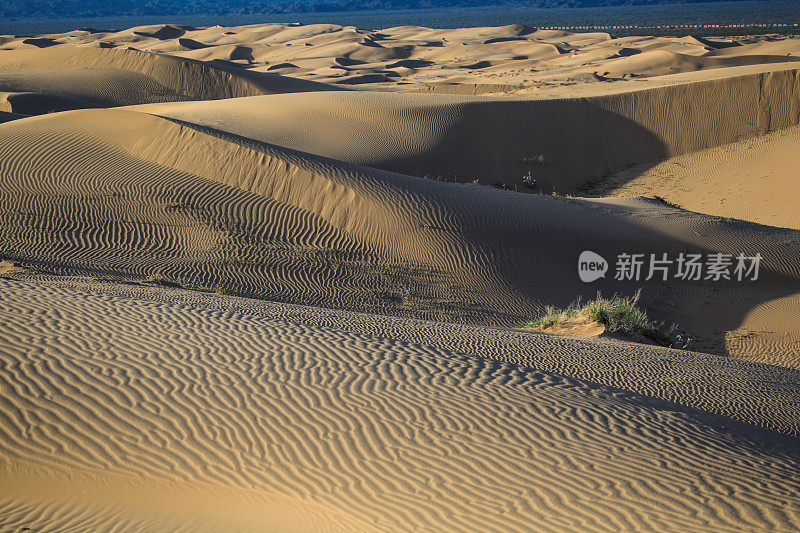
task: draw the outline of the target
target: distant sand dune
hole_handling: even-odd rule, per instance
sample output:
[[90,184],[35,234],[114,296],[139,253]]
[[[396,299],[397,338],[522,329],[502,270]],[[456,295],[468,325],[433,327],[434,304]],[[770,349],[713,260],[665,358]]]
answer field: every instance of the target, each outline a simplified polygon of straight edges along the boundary
[[3,47],[9,49],[52,49],[68,47],[136,48],[140,50],[210,62],[223,61],[244,70],[265,72],[280,64],[293,64],[292,76],[328,83],[347,83],[355,77],[370,85],[391,88],[398,82],[414,84],[493,84],[510,88],[521,85],[533,90],[552,84],[595,82],[595,74],[610,74],[614,77],[645,77],[775,61],[797,61],[800,57],[800,39],[774,35],[717,39],[699,39],[691,36],[673,37],[630,36],[612,39],[608,33],[574,33],[556,30],[537,30],[523,25],[453,29],[435,29],[416,26],[407,26],[372,30],[329,24],[265,24],[252,26],[195,28],[175,25],[144,26],[116,32],[80,30],[34,38],[6,38]]
[[50,95],[83,100],[95,105],[114,106],[163,101],[215,99],[299,91],[328,90],[333,88],[324,84],[284,77],[269,73],[249,72],[215,63],[206,63],[143,52],[131,49],[124,50],[66,47],[54,47],[46,49],[0,51],[0,91],[38,92]]

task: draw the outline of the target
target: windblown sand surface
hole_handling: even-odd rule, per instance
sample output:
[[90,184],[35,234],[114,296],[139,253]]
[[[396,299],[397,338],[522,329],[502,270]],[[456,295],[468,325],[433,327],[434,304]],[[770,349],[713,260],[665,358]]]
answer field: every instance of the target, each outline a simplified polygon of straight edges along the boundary
[[767,225],[800,230],[800,217],[798,213],[800,202],[800,127],[795,126],[761,136],[671,158],[654,166],[644,165],[620,171],[591,189],[593,194],[605,196],[658,196],[669,202],[690,210],[725,217],[747,220]]
[[[250,303],[245,308],[222,297],[205,306],[150,300],[138,290],[127,294],[17,281],[2,281],[3,413],[0,453],[5,489],[0,506],[6,527],[103,529],[108,528],[256,530],[585,530],[792,530],[800,519],[797,440],[754,430],[729,419],[502,360],[508,350],[518,359],[539,358],[526,348],[547,345],[546,356],[602,358],[630,373],[631,365],[619,364],[627,349],[529,334],[503,335],[494,332]],[[637,353],[659,360],[662,371],[637,380],[656,379],[686,370],[702,384],[718,382],[712,394],[668,380],[678,402],[726,406],[725,397],[747,398],[752,411],[736,410],[740,417],[756,423],[777,422],[797,434],[797,371],[643,347]],[[576,366],[597,373],[586,358]],[[774,413],[778,401],[794,408]],[[435,339],[433,345],[420,341],[420,333]]]
[[[789,531],[800,527],[797,436],[800,353],[800,164],[800,39],[772,36],[719,39],[632,37],[537,31],[521,26],[443,30],[409,27],[372,31],[329,25],[265,25],[233,28],[143,27],[117,32],[79,31],[58,35],[0,38],[0,415],[0,518],[2,528],[196,530],[553,530]],[[639,289],[649,316],[685,330],[698,354],[610,340],[586,340],[514,330],[546,306]],[[614,279],[614,258],[621,253],[762,255],[758,280]],[[584,284],[577,276],[577,258],[584,249],[600,253],[611,263],[606,278]]]

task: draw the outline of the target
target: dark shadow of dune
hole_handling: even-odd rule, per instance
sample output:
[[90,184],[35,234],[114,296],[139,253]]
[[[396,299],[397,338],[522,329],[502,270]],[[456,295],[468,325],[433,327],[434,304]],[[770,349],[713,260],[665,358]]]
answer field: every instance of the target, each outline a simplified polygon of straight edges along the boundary
[[27,115],[39,115],[49,113],[80,109],[85,109],[102,107],[101,105],[84,100],[57,95],[36,93],[17,93],[8,95],[6,99],[8,103],[12,108],[12,112]]
[[179,38],[178,41],[179,45],[188,50],[195,50],[208,48],[211,46],[189,38]]
[[716,50],[728,48],[733,47],[738,47],[742,44],[734,41],[718,41],[699,36],[693,36],[693,38],[704,45]]
[[459,66],[459,68],[470,70],[477,70],[485,68],[492,66],[492,62],[487,60],[483,60],[475,63]]
[[194,28],[187,26],[181,26],[165,25],[156,31],[152,32],[134,31],[133,33],[140,36],[155,38],[161,40],[167,40],[176,39],[183,36],[188,31],[194,30]]
[[638,49],[634,48],[629,48],[625,47],[619,49],[616,55],[611,57],[628,57],[634,55],[640,54],[642,51]]
[[272,65],[267,69],[268,71],[281,69],[290,68],[298,68],[297,66],[291,63],[285,62],[284,63],[280,63]]
[[20,114],[11,112],[0,111],[0,124],[14,120],[20,119],[21,118],[25,118],[27,115]]
[[[790,68],[760,73],[581,99],[465,101],[454,103],[443,98],[442,104],[449,107],[455,119],[421,152],[374,162],[372,166],[418,176],[440,177],[452,181],[476,181],[486,184],[498,184],[524,191],[572,193],[615,172],[634,165],[642,165],[643,170],[671,156],[721,145],[800,123],[800,69]],[[433,127],[422,116],[418,124]]]
[[416,60],[408,59],[406,60],[402,60],[386,65],[386,69],[399,68],[407,68],[414,69],[427,67],[433,65],[434,63],[433,61],[423,60]]
[[[423,177],[437,177],[448,181],[467,182],[477,181],[487,185],[501,185],[523,191],[572,192],[584,184],[631,165],[659,161],[667,156],[666,146],[656,135],[630,119],[607,110],[587,99],[575,100],[466,102],[458,104],[457,119],[436,136],[436,141],[428,145],[425,151],[376,162],[373,166],[387,170]],[[536,180],[527,186],[522,179],[529,174]]]
[[231,60],[246,60],[250,62],[254,61],[254,57],[252,48],[247,46],[236,46],[231,52],[229,58]]
[[23,40],[23,44],[29,44],[40,48],[44,48],[54,46],[60,44],[52,38],[30,38]]
[[390,81],[390,77],[385,74],[377,73],[368,74],[353,76],[336,81],[337,84],[350,85],[357,85],[375,83],[380,83]]
[[348,57],[343,56],[341,57],[335,57],[334,60],[338,65],[342,66],[347,67],[365,64],[367,63],[366,61],[355,59]]
[[209,61],[209,63],[215,66],[222,67],[229,69],[245,69],[249,68],[249,65],[242,64],[234,62],[228,59],[215,58]]
[[524,37],[518,37],[501,37],[491,38],[484,41],[483,44],[491,44],[507,42],[516,41],[524,41],[529,40]]

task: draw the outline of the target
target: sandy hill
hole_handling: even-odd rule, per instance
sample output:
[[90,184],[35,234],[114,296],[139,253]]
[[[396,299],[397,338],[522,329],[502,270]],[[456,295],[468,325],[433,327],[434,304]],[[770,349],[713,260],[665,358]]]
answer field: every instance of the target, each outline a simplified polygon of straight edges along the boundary
[[[596,354],[629,373],[625,348],[569,341],[554,345],[543,335],[522,334],[504,339],[491,331],[211,297],[201,304],[153,299],[147,290],[0,280],[4,301],[0,319],[3,402],[0,461],[4,490],[0,500],[0,522],[4,527],[48,530],[175,529],[214,531],[404,530],[455,531],[649,531],[792,530],[800,519],[797,440],[688,407],[492,358],[506,351],[524,358],[546,343],[549,354],[575,360],[590,373],[602,367],[586,363]],[[662,368],[643,381],[664,380],[664,394],[678,393],[673,402],[732,408],[749,422],[779,421],[797,427],[796,371],[696,355],[643,347],[638,353]],[[686,375],[685,386],[669,375]],[[790,410],[774,411],[780,401]]]
[[643,199],[592,200],[521,194],[470,184],[452,184],[377,170],[289,149],[193,123],[172,120],[137,111],[100,109],[65,112],[9,122],[0,129],[3,180],[1,229],[5,257],[56,266],[122,273],[139,277],[300,303],[431,317],[435,319],[516,325],[548,304],[564,305],[578,296],[591,297],[598,290],[633,293],[643,283],[606,278],[588,286],[572,275],[581,250],[592,249],[613,258],[619,253],[638,252],[675,255],[687,251],[762,254],[760,283],[668,281],[649,281],[644,292],[645,302],[660,319],[689,325],[706,349],[723,352],[724,332],[735,330],[755,306],[773,299],[790,298],[774,312],[791,314],[780,330],[769,313],[750,327],[777,342],[776,357],[794,361],[796,305],[800,248],[797,233],[691,213]]
[[[145,106],[137,110],[198,124],[330,158],[422,177],[503,186],[520,190],[571,193],[620,169],[749,138],[800,123],[800,62],[786,65],[721,69],[697,75],[666,76],[653,83],[624,90],[589,87],[576,98],[500,98],[454,95],[385,93],[373,91],[311,92],[215,102],[193,102]],[[536,181],[529,189],[523,179],[529,175]]]
[[111,48],[122,49],[130,48],[237,67],[241,70],[285,74],[304,79],[351,86],[381,87],[395,90],[422,87],[460,86],[461,90],[496,91],[535,91],[546,86],[659,75],[773,62],[797,61],[800,57],[800,39],[775,35],[721,39],[709,39],[637,36],[612,39],[607,33],[575,33],[553,30],[538,30],[522,25],[453,29],[436,29],[414,26],[405,26],[374,30],[328,24],[264,24],[251,26],[195,28],[177,25],[143,26],[121,31],[84,30],[34,37],[6,37],[1,40],[5,49]]
[[647,164],[622,170],[589,187],[588,192],[600,196],[657,196],[671,203],[693,211],[757,222],[762,224],[800,230],[800,218],[797,214],[797,207],[800,203],[800,193],[797,149],[800,145],[800,127],[794,126],[764,135],[670,158],[655,165]]
[[[405,27],[374,31],[339,26],[274,24],[233,28],[141,27],[114,33],[81,31],[33,38],[6,38],[0,54],[0,111],[32,115],[72,109],[151,103],[191,103],[151,107],[145,111],[181,119],[313,154],[405,174],[527,190],[523,180],[530,172],[534,191],[570,193],[632,165],[645,164],[767,133],[798,123],[800,116],[798,77],[800,39],[783,38],[739,39],[725,43],[689,38],[611,38],[607,35],[541,31],[521,26],[451,30]],[[512,58],[496,67],[476,68],[474,78],[446,75],[457,59],[491,63],[497,47],[516,47]],[[220,51],[247,45],[253,50],[263,48],[264,65],[253,59],[226,59]],[[406,75],[374,83],[380,69],[376,58],[383,57]],[[324,76],[276,66],[299,63],[302,56],[316,63]],[[524,98],[429,95],[423,93],[506,93],[502,90]],[[197,102],[282,93],[280,98],[208,103]],[[542,79],[533,84],[506,77],[522,70]],[[429,83],[417,79],[429,70],[443,79]],[[557,59],[533,59],[544,46]],[[370,83],[351,84],[351,74]],[[519,61],[538,65],[524,69],[517,68]]]
[[[800,226],[796,206],[800,82],[799,39],[768,36],[721,39],[627,37],[536,30],[522,26],[445,30],[405,26],[375,31],[332,25],[272,24],[233,28],[168,25],[0,39],[0,486],[0,529],[82,530],[641,531],[791,531],[800,525],[797,478],[800,345]],[[607,339],[581,339],[519,331],[521,324],[550,306],[641,289],[641,305],[654,320],[678,324],[699,354]],[[648,276],[648,260],[685,254],[761,257],[757,281]],[[608,260],[606,276],[587,284],[578,278],[578,256],[589,249]],[[636,279],[614,279],[620,254],[642,254],[644,265]]]
[[284,77],[273,74],[244,71],[221,64],[147,53],[132,49],[113,50],[98,48],[57,47],[40,49],[32,45],[30,49],[0,51],[0,105],[3,110],[32,115],[71,109],[128,105],[140,103],[187,100],[204,100],[286,92],[332,89],[324,84]]

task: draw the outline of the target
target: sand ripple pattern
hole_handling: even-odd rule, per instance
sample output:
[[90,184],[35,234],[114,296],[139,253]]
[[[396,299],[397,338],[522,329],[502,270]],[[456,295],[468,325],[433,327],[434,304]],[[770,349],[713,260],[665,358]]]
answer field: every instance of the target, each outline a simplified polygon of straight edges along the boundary
[[[619,283],[607,278],[588,286],[571,274],[582,249],[601,250],[607,258],[623,252],[666,253],[673,257],[687,250],[763,255],[759,284],[704,284],[672,280],[648,283],[642,301],[656,319],[687,324],[694,336],[710,340],[701,349],[725,353],[721,332],[735,330],[754,306],[795,293],[800,285],[800,239],[797,232],[725,221],[638,199],[590,200],[519,194],[475,185],[446,183],[389,172],[314,155],[206,126],[125,110],[72,111],[11,122],[0,126],[0,257],[31,262],[58,272],[80,270],[289,302],[457,322],[515,326],[536,313],[543,304],[565,305],[578,296],[594,297],[597,291],[631,293],[641,287],[641,281]],[[685,319],[689,302],[704,301],[706,322]]]
[[[691,530],[695,531],[792,530],[800,519],[796,473],[798,454],[795,440],[755,441],[742,430],[630,394],[512,364],[376,334],[368,335],[283,320],[269,320],[235,311],[132,299],[22,282],[3,281],[0,336],[2,343],[0,455],[5,466],[39,465],[54,469],[173,480],[283,494],[309,503],[348,511],[353,529],[438,531]],[[6,511],[0,521],[19,515]]]

